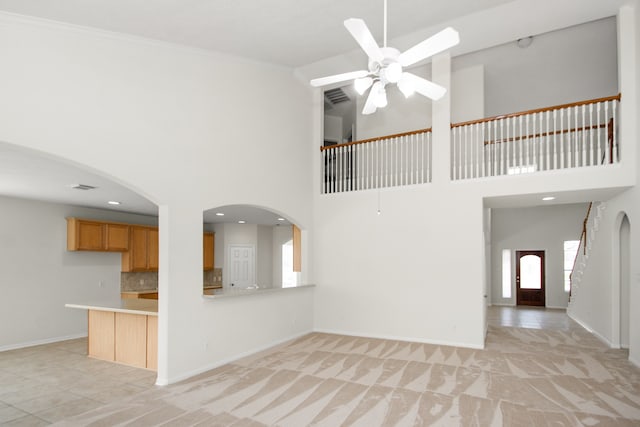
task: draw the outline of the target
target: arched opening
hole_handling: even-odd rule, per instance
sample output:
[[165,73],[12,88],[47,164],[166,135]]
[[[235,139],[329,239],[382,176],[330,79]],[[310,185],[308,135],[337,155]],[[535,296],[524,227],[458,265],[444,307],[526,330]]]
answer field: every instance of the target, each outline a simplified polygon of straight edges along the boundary
[[620,348],[629,348],[630,311],[630,223],[626,213],[621,220],[618,232],[618,244],[619,256],[618,260],[619,278],[619,312]]
[[300,281],[300,268],[296,268],[296,260],[301,254],[300,240],[295,238],[297,226],[285,215],[266,208],[249,205],[226,205],[204,211],[203,216],[204,245],[203,252],[204,273],[203,280],[203,291],[205,295],[216,295],[238,289],[256,289],[290,287],[297,285]]
[[[0,294],[11,297],[0,300],[0,323],[14,325],[0,335],[0,350],[32,346],[45,343],[72,340],[77,347],[97,358],[101,358],[87,342],[87,335],[91,333],[91,311],[86,305],[118,309],[121,296],[129,285],[157,293],[158,253],[145,252],[143,268],[126,262],[140,260],[139,251],[134,258],[132,239],[139,229],[146,231],[142,235],[147,243],[150,229],[158,236],[158,208],[155,203],[115,178],[104,173],[58,156],[0,141],[0,209],[2,213],[0,255],[3,259],[3,267],[0,273]],[[103,359],[155,370],[157,356],[147,359],[145,347],[145,359],[136,358],[135,363],[124,359],[113,351]],[[117,324],[106,322],[115,328]],[[68,304],[77,306],[70,309]]]

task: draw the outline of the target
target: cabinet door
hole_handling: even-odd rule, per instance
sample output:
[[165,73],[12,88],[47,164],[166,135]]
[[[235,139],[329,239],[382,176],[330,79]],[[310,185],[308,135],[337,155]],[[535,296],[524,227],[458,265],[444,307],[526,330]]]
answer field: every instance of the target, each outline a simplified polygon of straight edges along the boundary
[[130,262],[130,271],[143,271],[148,269],[148,260],[147,250],[148,230],[144,227],[131,227],[130,252],[129,250]]
[[106,248],[104,248],[108,251],[113,251],[120,252],[128,250],[129,242],[129,226],[124,224],[110,224],[105,224]]
[[215,233],[204,233],[203,240],[203,269],[206,271],[213,270],[214,266],[214,239]]
[[153,271],[157,271],[159,266],[159,234],[157,228],[147,228],[148,237],[147,244],[147,258],[148,256],[147,265],[148,269]]
[[103,224],[95,222],[77,221],[77,250],[95,250],[99,251],[104,249],[103,241]]

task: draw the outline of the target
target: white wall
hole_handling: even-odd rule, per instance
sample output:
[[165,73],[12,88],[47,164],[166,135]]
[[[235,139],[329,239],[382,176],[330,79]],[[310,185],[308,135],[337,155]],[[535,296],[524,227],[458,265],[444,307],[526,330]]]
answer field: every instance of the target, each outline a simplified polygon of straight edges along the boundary
[[272,284],[277,287],[282,284],[282,245],[291,240],[293,236],[292,227],[290,226],[277,226],[273,227],[272,240],[272,255],[273,265],[272,269],[273,273]]
[[[1,14],[0,16],[0,55],[4,60],[0,71],[1,113],[0,140],[40,150],[90,167],[147,196],[159,206],[160,246],[159,292],[164,296],[159,302],[159,383],[167,383],[216,362],[222,353],[203,346],[205,330],[193,326],[211,319],[213,306],[202,303],[202,212],[212,206],[249,204],[282,213],[306,230],[311,220],[311,177],[308,172],[311,159],[311,90],[295,78],[291,69],[138,38]],[[254,348],[267,337],[274,341],[293,335],[290,322],[274,323],[272,329],[265,330],[263,337],[244,329],[234,336],[236,354]],[[292,315],[283,309],[271,314],[276,319],[290,319]],[[248,313],[249,321],[260,313]],[[312,292],[307,292],[303,298],[312,298]],[[225,347],[224,339],[216,343]]]
[[119,221],[140,224],[156,224],[158,219],[140,215],[124,214],[113,211],[93,209],[5,197],[0,197],[0,257],[2,264],[0,271],[0,318],[0,350],[87,335],[86,311],[64,308],[65,303],[82,303],[88,301],[118,299],[120,292],[121,253],[71,251],[66,251],[66,217],[72,216],[86,218]]
[[[330,332],[477,347],[484,346],[483,313],[483,286],[484,258],[472,254],[481,254],[483,250],[482,227],[482,200],[458,186],[437,187],[432,185],[422,185],[380,191],[381,214],[377,215],[377,191],[368,191],[319,197],[315,248],[317,275],[315,329]],[[461,256],[461,251],[472,255],[468,257]]]
[[616,35],[616,18],[612,17],[535,36],[532,44],[526,48],[519,48],[515,41],[456,57],[453,62],[454,71],[476,65],[485,66],[485,108],[486,117],[614,95],[618,93]]
[[[575,204],[506,209],[493,209],[491,230],[492,234],[492,250],[491,254],[492,264],[492,303],[502,305],[516,305],[515,268],[515,250],[545,250],[545,295],[547,307],[566,308],[568,301],[568,294],[564,290],[563,262],[564,256],[563,241],[568,240],[579,240],[582,230],[582,223],[587,212],[588,204]],[[511,250],[511,298],[502,298],[502,252],[505,248]]]
[[324,140],[328,141],[332,141],[341,144],[343,141],[343,120],[341,117],[337,117],[329,115],[325,115],[324,120]]
[[273,260],[274,256],[273,251],[273,230],[275,227],[271,226],[257,225],[257,232],[256,266],[257,269],[256,282],[260,287],[271,287],[273,283]]

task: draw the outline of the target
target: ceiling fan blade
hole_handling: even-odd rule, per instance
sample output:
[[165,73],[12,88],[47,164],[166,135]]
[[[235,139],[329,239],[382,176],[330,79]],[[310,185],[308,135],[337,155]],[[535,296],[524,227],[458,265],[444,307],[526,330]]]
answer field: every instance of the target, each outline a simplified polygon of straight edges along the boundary
[[404,67],[408,66],[439,53],[456,45],[459,44],[460,40],[458,32],[452,28],[450,26],[436,34],[402,53],[399,57],[400,64]]
[[370,73],[365,70],[360,70],[325,77],[313,79],[309,82],[312,86],[317,87],[323,86],[348,80],[365,77]]
[[381,50],[370,31],[362,19],[351,18],[344,21],[344,25],[367,55],[372,61],[379,62],[383,62],[384,56]]
[[376,98],[377,98],[381,83],[378,80],[372,87],[370,91],[362,111],[362,115],[368,115],[373,113],[377,110],[376,103]]
[[404,72],[402,78],[407,80],[413,87],[416,92],[435,101],[436,101],[443,97],[446,93],[446,88],[420,77],[408,72]]

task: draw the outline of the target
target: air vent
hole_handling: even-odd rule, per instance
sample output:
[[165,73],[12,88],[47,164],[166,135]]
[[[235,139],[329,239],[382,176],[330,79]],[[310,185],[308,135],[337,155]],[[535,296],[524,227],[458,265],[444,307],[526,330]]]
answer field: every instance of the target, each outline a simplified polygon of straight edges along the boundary
[[96,187],[88,185],[82,184],[72,184],[70,187],[74,189],[81,190],[91,190],[96,188]]
[[338,104],[344,102],[350,101],[350,99],[341,88],[334,88],[336,89],[326,90],[324,93],[326,99],[330,101],[332,105]]

